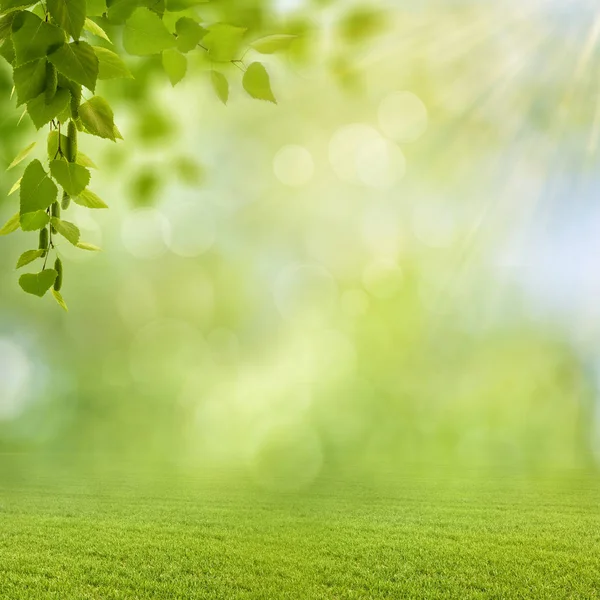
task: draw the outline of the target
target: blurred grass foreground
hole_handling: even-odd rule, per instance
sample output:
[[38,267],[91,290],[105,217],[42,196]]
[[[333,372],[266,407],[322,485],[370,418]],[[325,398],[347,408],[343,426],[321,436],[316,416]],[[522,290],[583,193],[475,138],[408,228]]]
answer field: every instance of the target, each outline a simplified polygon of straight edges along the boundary
[[[4,598],[510,598],[598,598],[600,407],[598,400],[600,302],[598,173],[600,17],[596,3],[583,0],[368,2],[277,0],[270,2],[222,0],[217,8],[267,34],[275,23],[299,37],[283,60],[267,57],[278,104],[252,101],[234,87],[227,107],[217,101],[205,79],[210,66],[200,61],[175,89],[153,59],[128,62],[135,79],[101,84],[116,113],[124,142],[81,149],[97,158],[96,189],[111,207],[109,211],[72,210],[85,239],[105,249],[94,256],[60,247],[69,268],[63,289],[71,312],[21,293],[13,265],[27,245],[23,235],[1,239],[0,265],[0,595]],[[0,164],[5,167],[35,133],[10,100],[10,71],[0,64]],[[13,215],[16,195],[6,196],[20,174],[0,169],[0,221]]]

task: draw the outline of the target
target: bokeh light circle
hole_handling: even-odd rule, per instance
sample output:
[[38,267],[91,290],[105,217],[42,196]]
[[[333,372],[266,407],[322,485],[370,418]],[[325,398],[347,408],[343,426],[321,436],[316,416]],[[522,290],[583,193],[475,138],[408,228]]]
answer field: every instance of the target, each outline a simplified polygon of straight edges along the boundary
[[380,104],[378,112],[378,118],[381,131],[390,138],[398,142],[413,142],[420,138],[428,128],[428,113],[424,104],[415,94],[405,91],[397,91],[391,93],[384,98]]
[[121,229],[121,236],[123,244],[127,251],[136,258],[152,259],[163,255],[167,250],[167,246],[170,242],[171,234],[171,228],[168,219],[158,210],[151,208],[141,208],[133,211],[124,217]]
[[303,186],[310,182],[314,174],[314,163],[312,155],[306,148],[296,145],[288,145],[280,149],[275,156],[273,162],[273,170],[277,178],[284,184],[293,187]]

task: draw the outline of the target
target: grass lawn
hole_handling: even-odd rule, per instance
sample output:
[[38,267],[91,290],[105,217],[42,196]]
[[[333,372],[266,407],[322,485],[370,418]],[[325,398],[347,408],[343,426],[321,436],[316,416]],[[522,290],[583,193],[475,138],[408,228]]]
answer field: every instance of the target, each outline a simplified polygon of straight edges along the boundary
[[600,598],[600,479],[589,476],[528,480],[511,476],[479,478],[422,477],[397,476],[395,482],[377,486],[328,480],[301,494],[275,494],[253,490],[251,486],[225,484],[210,477],[142,479],[47,477],[0,481],[0,598],[4,599],[239,598],[549,598]]

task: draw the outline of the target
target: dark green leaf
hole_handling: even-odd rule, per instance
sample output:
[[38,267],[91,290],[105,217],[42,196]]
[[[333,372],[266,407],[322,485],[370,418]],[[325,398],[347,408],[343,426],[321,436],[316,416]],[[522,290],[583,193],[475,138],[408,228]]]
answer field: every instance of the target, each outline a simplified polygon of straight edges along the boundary
[[68,105],[70,97],[70,93],[64,89],[59,89],[50,103],[46,105],[44,93],[27,103],[27,111],[37,129],[39,129],[65,110]]
[[136,9],[142,5],[142,0],[107,0],[107,5],[108,9],[107,12],[108,20],[112,23],[122,23],[128,19]]
[[80,37],[84,24],[86,16],[86,0],[47,0],[47,8],[49,13],[53,17],[57,24],[76,40]]
[[37,16],[32,13],[27,11],[23,11],[17,15],[14,19],[12,27],[12,38],[14,45],[17,66],[39,58],[43,58],[49,53],[65,43],[65,33],[59,28],[45,22]]
[[26,168],[21,181],[20,192],[20,208],[21,220],[25,214],[47,209],[57,198],[58,191],[56,186],[44,169],[40,161],[35,159]]
[[45,90],[46,82],[46,59],[37,59],[15,68],[13,75],[14,83],[17,94],[17,107],[40,95]]
[[99,68],[98,59],[92,47],[84,41],[77,41],[69,44],[65,44],[57,50],[49,55],[48,58],[56,67],[59,72],[69,79],[86,87],[93,92],[97,81]]
[[38,0],[2,0],[0,3],[0,12],[5,13],[10,13],[14,11],[26,8],[38,2]]
[[20,287],[27,293],[35,295],[42,298],[48,290],[52,287],[58,273],[53,269],[46,269],[36,274],[25,274],[20,277],[19,282]]
[[90,172],[85,168],[75,163],[71,163],[64,160],[52,160],[50,164],[51,173],[54,178],[71,197],[76,196],[82,192],[90,182]]
[[0,46],[0,54],[11,66],[15,61],[15,57],[14,46],[11,38],[7,38]]

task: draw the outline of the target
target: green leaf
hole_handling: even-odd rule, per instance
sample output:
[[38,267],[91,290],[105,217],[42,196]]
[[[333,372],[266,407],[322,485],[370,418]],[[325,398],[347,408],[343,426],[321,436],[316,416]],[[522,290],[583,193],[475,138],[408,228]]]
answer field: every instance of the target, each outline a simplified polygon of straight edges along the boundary
[[[57,130],[52,130],[48,135],[47,144],[47,148],[48,158],[50,161],[56,159],[58,154],[59,134]],[[68,140],[67,136],[60,134],[60,148],[64,155],[66,151]]]
[[272,35],[261,38],[251,43],[250,45],[253,49],[262,54],[271,54],[288,49],[291,44],[298,37],[294,35],[281,34],[277,35]]
[[51,222],[57,232],[67,239],[70,243],[76,246],[79,242],[80,232],[76,225],[67,221],[64,221],[56,217],[52,217]]
[[261,63],[255,62],[249,66],[244,75],[243,80],[243,86],[247,93],[254,98],[262,100],[266,100],[276,104],[276,100],[271,89],[269,76],[264,66]]
[[64,160],[52,160],[50,164],[51,173],[55,180],[60,184],[70,197],[76,196],[82,192],[90,182],[90,172],[85,168],[75,163],[71,163]]
[[103,209],[108,208],[108,205],[99,197],[92,191],[86,189],[79,194],[71,198],[77,204],[84,207],[92,209]]
[[25,274],[20,277],[19,282],[20,287],[27,293],[41,297],[52,287],[58,273],[53,269],[46,269],[36,274]]
[[20,206],[21,224],[23,229],[23,217],[28,213],[32,213],[46,210],[56,200],[58,192],[57,187],[43,168],[41,162],[36,159],[31,162],[26,168],[21,181],[20,192]]
[[15,182],[11,188],[8,193],[8,196],[12,195],[15,192],[19,189],[20,189],[20,185],[21,183],[22,177]]
[[88,18],[86,18],[84,25],[84,29],[90,33],[107,41],[107,42],[111,42],[111,41],[104,29],[94,21]]
[[166,0],[166,9],[170,12],[179,12],[184,11],[199,5],[205,3],[209,2],[209,0]]
[[46,105],[44,93],[27,103],[27,111],[37,129],[39,129],[49,122],[67,108],[70,98],[70,94],[68,90],[63,89],[59,89],[50,103]]
[[20,223],[20,215],[21,214],[17,213],[11,217],[0,229],[0,235],[4,236],[9,234],[19,229]]
[[17,91],[17,107],[36,97],[44,92],[46,85],[46,59],[38,59],[29,62],[14,69],[13,77],[16,93]]
[[7,38],[11,35],[12,28],[12,24],[15,14],[16,13],[10,13],[0,18],[0,41],[1,41]]
[[88,156],[83,153],[78,151],[76,161],[76,163],[84,167],[97,169],[98,168],[94,162]]
[[56,301],[59,305],[63,309],[68,312],[68,308],[60,292],[55,290],[56,289],[52,289],[51,292]]
[[116,78],[133,78],[132,74],[119,56],[115,53],[102,47],[94,46],[93,48],[99,62],[99,73],[98,78],[104,80]]
[[222,73],[212,70],[211,73],[211,82],[214,89],[218,97],[223,103],[223,104],[227,104],[228,99],[229,95],[229,84],[226,78]]
[[14,46],[11,38],[6,38],[0,47],[0,55],[12,66],[15,60]]
[[45,22],[37,16],[28,11],[24,11],[15,16],[12,27],[12,38],[14,45],[16,60],[16,66],[23,64],[36,59],[43,58],[50,52],[64,44],[65,40],[64,32],[59,28]]
[[106,1],[104,0],[86,0],[86,13],[88,17],[96,17],[101,16],[105,14],[107,10]]
[[0,3],[0,12],[5,13],[10,13],[17,10],[23,9],[36,4],[38,0],[2,0]]
[[43,250],[28,250],[22,254],[18,260],[16,267],[18,269],[32,262],[43,255],[46,252]]
[[77,41],[64,45],[47,57],[56,67],[59,72],[69,79],[86,87],[94,92],[99,70],[98,59],[92,47],[84,41]]
[[219,62],[228,62],[236,58],[243,36],[246,30],[243,28],[237,27],[224,23],[217,23],[212,25],[208,28],[208,32],[203,39],[203,46],[207,48],[209,57],[214,61]]
[[187,70],[187,58],[176,49],[167,49],[162,54],[162,63],[172,85],[173,87],[184,78]]
[[136,9],[141,6],[142,2],[141,0],[107,0],[107,6],[108,8],[107,12],[108,20],[112,23],[122,23],[128,19]]
[[176,45],[175,37],[169,32],[162,21],[157,14],[145,8],[137,8],[126,22],[123,35],[123,44],[125,49],[129,54],[142,56],[156,54],[173,47]]
[[21,150],[11,163],[7,169],[9,170],[16,166],[26,158],[31,152],[36,145],[36,142],[33,142],[25,148]]
[[95,245],[85,242],[78,242],[77,247],[83,250],[89,251],[93,251],[97,252],[101,251],[101,248]]
[[201,40],[206,35],[207,30],[202,27],[194,20],[188,17],[181,17],[176,23],[177,43],[177,47],[180,52],[185,53],[189,52],[195,49]]
[[76,40],[80,37],[86,17],[86,0],[47,0],[47,8],[49,13],[53,17],[57,24]]
[[81,105],[79,110],[80,116],[84,126],[88,132],[99,137],[115,141],[116,137],[113,111],[105,100],[98,96],[94,96],[88,101]]
[[39,211],[29,212],[21,215],[20,220],[20,226],[23,231],[35,231],[43,228],[50,222],[50,218],[45,210],[37,210]]

